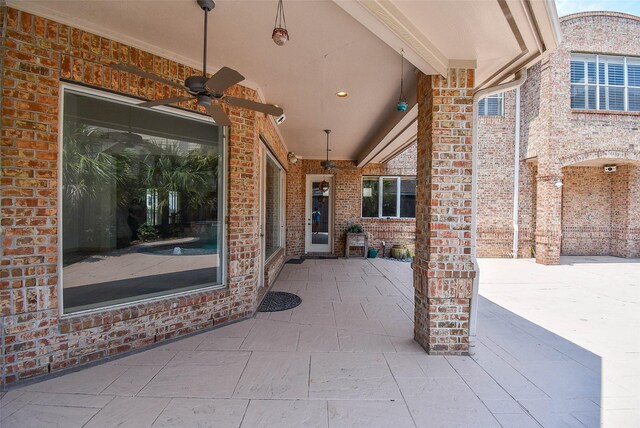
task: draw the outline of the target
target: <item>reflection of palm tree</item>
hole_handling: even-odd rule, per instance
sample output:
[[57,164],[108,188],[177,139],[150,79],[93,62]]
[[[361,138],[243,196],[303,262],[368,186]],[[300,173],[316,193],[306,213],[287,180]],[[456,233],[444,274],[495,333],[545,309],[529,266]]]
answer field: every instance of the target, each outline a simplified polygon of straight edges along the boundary
[[110,154],[100,150],[103,137],[103,131],[70,121],[65,123],[65,129],[63,143],[63,173],[64,195],[66,200],[75,204],[85,197],[95,200],[111,182],[120,182],[124,179],[119,176],[115,167],[116,158]]
[[157,189],[159,198],[158,203],[160,207],[168,207],[169,192],[177,192],[182,195],[183,206],[197,209],[205,207],[212,208],[216,205],[215,193],[217,184],[218,156],[213,153],[208,153],[203,149],[190,151],[185,155],[180,152],[178,143],[167,146],[160,156],[147,155],[143,162],[142,181],[147,188]]
[[[140,225],[148,221],[146,196],[150,189],[157,195],[153,208],[158,214],[157,221],[163,233],[174,234],[176,222],[182,222],[190,217],[198,219],[212,219],[216,212],[219,156],[213,147],[161,139],[156,141],[146,136],[123,132],[116,132],[80,123],[74,120],[68,120],[64,122],[63,159],[64,204],[67,208],[74,207],[65,218],[65,225],[72,231],[75,224],[82,225],[85,242],[107,240],[112,238],[100,238],[98,228],[104,233],[117,237],[118,246],[127,245],[135,238]],[[168,212],[169,202],[172,196],[180,211]],[[88,208],[95,217],[78,221]],[[103,198],[111,198],[117,206],[109,207],[109,200]],[[166,221],[168,214],[174,215],[173,221]]]

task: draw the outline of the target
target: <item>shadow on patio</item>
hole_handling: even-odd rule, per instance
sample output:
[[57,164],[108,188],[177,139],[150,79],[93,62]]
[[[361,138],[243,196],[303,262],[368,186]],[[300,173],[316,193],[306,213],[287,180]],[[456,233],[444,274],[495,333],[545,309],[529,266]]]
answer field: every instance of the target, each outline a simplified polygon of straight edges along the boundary
[[[136,426],[351,426],[483,426],[599,426],[601,422],[600,403],[612,396],[612,407],[632,409],[634,404],[627,390],[608,382],[602,386],[601,357],[482,297],[480,301],[478,342],[474,358],[429,356],[413,341],[411,265],[387,260],[351,260],[307,260],[301,264],[286,264],[274,288],[298,293],[304,302],[287,312],[259,313],[255,318],[179,340],[153,349],[53,379],[13,389],[2,398],[2,427],[58,423],[105,427],[125,423]],[[611,417],[612,426],[626,426],[636,414],[633,410],[621,410]],[[512,295],[517,300],[523,291],[511,289]]]

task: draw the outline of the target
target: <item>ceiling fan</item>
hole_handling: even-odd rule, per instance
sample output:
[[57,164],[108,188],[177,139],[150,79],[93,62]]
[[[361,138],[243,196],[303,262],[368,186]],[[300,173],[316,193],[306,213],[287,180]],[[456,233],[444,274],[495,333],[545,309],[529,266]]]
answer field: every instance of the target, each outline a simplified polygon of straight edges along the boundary
[[[204,10],[204,38],[203,71],[202,76],[195,75],[186,78],[184,86],[150,73],[137,71],[141,75],[176,86],[188,92],[189,96],[184,96],[148,101],[138,105],[145,107],[152,107],[196,99],[198,104],[206,109],[208,113],[218,125],[228,126],[232,123],[221,106],[221,103],[265,113],[274,116],[279,116],[283,115],[283,109],[274,105],[261,103],[241,98],[226,96],[223,92],[228,88],[246,79],[240,73],[228,67],[223,67],[210,78],[206,78],[206,71],[208,12],[215,8],[214,0],[197,0],[198,5]],[[120,66],[119,69],[127,69],[127,66]]]

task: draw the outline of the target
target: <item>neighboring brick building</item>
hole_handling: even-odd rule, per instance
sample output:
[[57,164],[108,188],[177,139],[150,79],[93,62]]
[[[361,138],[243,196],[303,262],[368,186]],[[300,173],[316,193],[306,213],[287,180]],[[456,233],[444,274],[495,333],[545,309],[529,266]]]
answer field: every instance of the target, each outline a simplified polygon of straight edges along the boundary
[[[520,146],[519,150],[518,257],[526,257],[535,254],[539,263],[558,264],[560,255],[611,255],[630,258],[640,257],[640,17],[610,12],[587,12],[561,17],[562,45],[545,60],[529,69],[527,80],[521,88]],[[514,232],[513,211],[515,119],[515,90],[504,93],[504,114],[479,117],[479,137],[477,253],[479,257],[511,257]],[[616,172],[604,172],[604,165],[616,165]]]

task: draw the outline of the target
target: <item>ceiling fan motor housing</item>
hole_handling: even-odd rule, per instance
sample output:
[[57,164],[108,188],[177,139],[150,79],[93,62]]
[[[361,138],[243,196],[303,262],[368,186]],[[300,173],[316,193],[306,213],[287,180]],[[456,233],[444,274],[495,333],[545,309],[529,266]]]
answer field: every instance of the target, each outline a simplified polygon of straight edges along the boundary
[[212,0],[197,0],[198,5],[204,10],[208,12],[215,8],[215,2]]
[[185,85],[190,93],[195,94],[207,93],[208,91],[205,86],[206,81],[207,82],[208,78],[204,76],[189,76],[185,81]]

